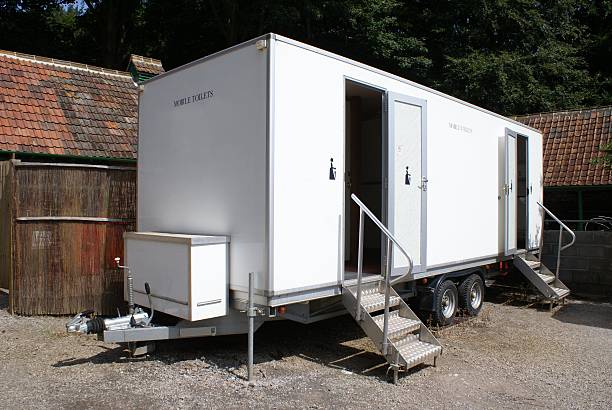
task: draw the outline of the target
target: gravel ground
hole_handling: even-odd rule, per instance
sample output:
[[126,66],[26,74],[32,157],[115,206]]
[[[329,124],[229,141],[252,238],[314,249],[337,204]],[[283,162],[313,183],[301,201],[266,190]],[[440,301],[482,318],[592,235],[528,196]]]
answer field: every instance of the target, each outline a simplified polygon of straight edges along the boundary
[[243,408],[373,408],[483,408],[612,408],[612,307],[610,303],[575,300],[557,310],[552,317],[548,311],[488,301],[478,318],[443,330],[438,335],[445,350],[436,367],[423,365],[403,375],[397,386],[387,383],[383,366],[363,374],[364,370],[383,363],[372,344],[347,315],[308,326],[287,322],[267,323],[256,334],[256,382],[250,386],[246,381],[246,336],[224,337],[159,343],[157,352],[144,358],[129,359],[121,346],[99,342],[92,336],[67,335],[63,329],[67,318],[10,316],[6,310],[6,295],[0,292],[0,373],[2,400],[0,408]]

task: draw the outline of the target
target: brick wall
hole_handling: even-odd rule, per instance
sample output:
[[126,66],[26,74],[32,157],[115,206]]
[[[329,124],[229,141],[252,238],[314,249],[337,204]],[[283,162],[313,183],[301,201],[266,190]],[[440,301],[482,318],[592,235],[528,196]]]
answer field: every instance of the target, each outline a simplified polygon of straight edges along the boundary
[[[612,296],[612,232],[587,231],[589,232],[576,232],[576,243],[571,247],[561,252],[561,258],[560,279],[574,292],[608,296]],[[547,230],[544,235],[543,262],[554,273],[556,266],[559,230]],[[570,240],[569,234],[564,233],[564,243]]]

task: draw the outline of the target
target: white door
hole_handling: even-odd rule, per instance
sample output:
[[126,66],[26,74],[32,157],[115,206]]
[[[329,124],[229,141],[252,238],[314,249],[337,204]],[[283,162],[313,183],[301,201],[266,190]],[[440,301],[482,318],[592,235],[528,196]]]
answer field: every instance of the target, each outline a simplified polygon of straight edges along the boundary
[[542,203],[543,192],[543,172],[542,165],[543,161],[542,154],[542,141],[541,136],[532,136],[528,138],[529,176],[528,215],[529,213],[528,222],[528,236],[527,249],[531,250],[539,248],[542,231],[542,224],[543,210],[539,207],[538,202]]
[[516,193],[517,167],[517,134],[509,130],[506,130],[505,139],[505,177],[504,188],[505,204],[504,208],[505,218],[505,234],[504,247],[505,255],[510,255],[516,253],[517,215],[517,197]]
[[[426,267],[426,203],[427,193],[426,162],[426,101],[394,93],[388,93],[388,132],[389,136],[388,167],[388,224],[390,230],[413,259],[415,273],[424,271]],[[408,264],[407,258],[394,246],[392,261],[392,275],[405,275]]]

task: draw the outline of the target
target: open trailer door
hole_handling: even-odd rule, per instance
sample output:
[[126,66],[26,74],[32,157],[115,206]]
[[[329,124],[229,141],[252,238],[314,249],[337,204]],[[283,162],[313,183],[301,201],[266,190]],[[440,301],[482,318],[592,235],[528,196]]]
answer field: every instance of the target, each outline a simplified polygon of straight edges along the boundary
[[[427,195],[426,158],[426,101],[407,96],[389,92],[387,100],[388,104],[388,132],[389,138],[388,149],[388,222],[390,230],[413,259],[414,265],[413,273],[424,272],[426,265],[426,208]],[[405,273],[409,263],[406,258],[396,247],[393,251],[392,270],[392,275],[401,275]]]
[[505,173],[504,182],[504,213],[505,217],[504,224],[504,255],[510,255],[516,253],[517,235],[517,197],[516,193],[517,185],[517,134],[506,128],[505,137],[505,164],[504,169]]

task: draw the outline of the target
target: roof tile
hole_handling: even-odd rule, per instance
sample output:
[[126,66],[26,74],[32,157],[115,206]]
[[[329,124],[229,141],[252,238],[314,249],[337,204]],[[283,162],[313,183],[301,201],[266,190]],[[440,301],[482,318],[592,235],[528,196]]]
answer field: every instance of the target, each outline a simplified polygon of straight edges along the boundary
[[602,155],[600,147],[612,140],[612,106],[597,108],[572,111],[544,113],[516,117],[517,120],[527,125],[540,130],[543,134],[544,158],[544,186],[571,186],[612,185],[612,171],[592,162],[595,158]]
[[[129,73],[102,69],[66,62],[59,62],[35,56],[29,56],[0,50],[0,150],[94,157],[135,159],[137,138],[137,115],[138,89]],[[130,144],[118,144],[112,149],[110,144],[101,144],[97,141],[120,142],[125,138]],[[115,129],[121,130],[121,136],[115,136]]]

